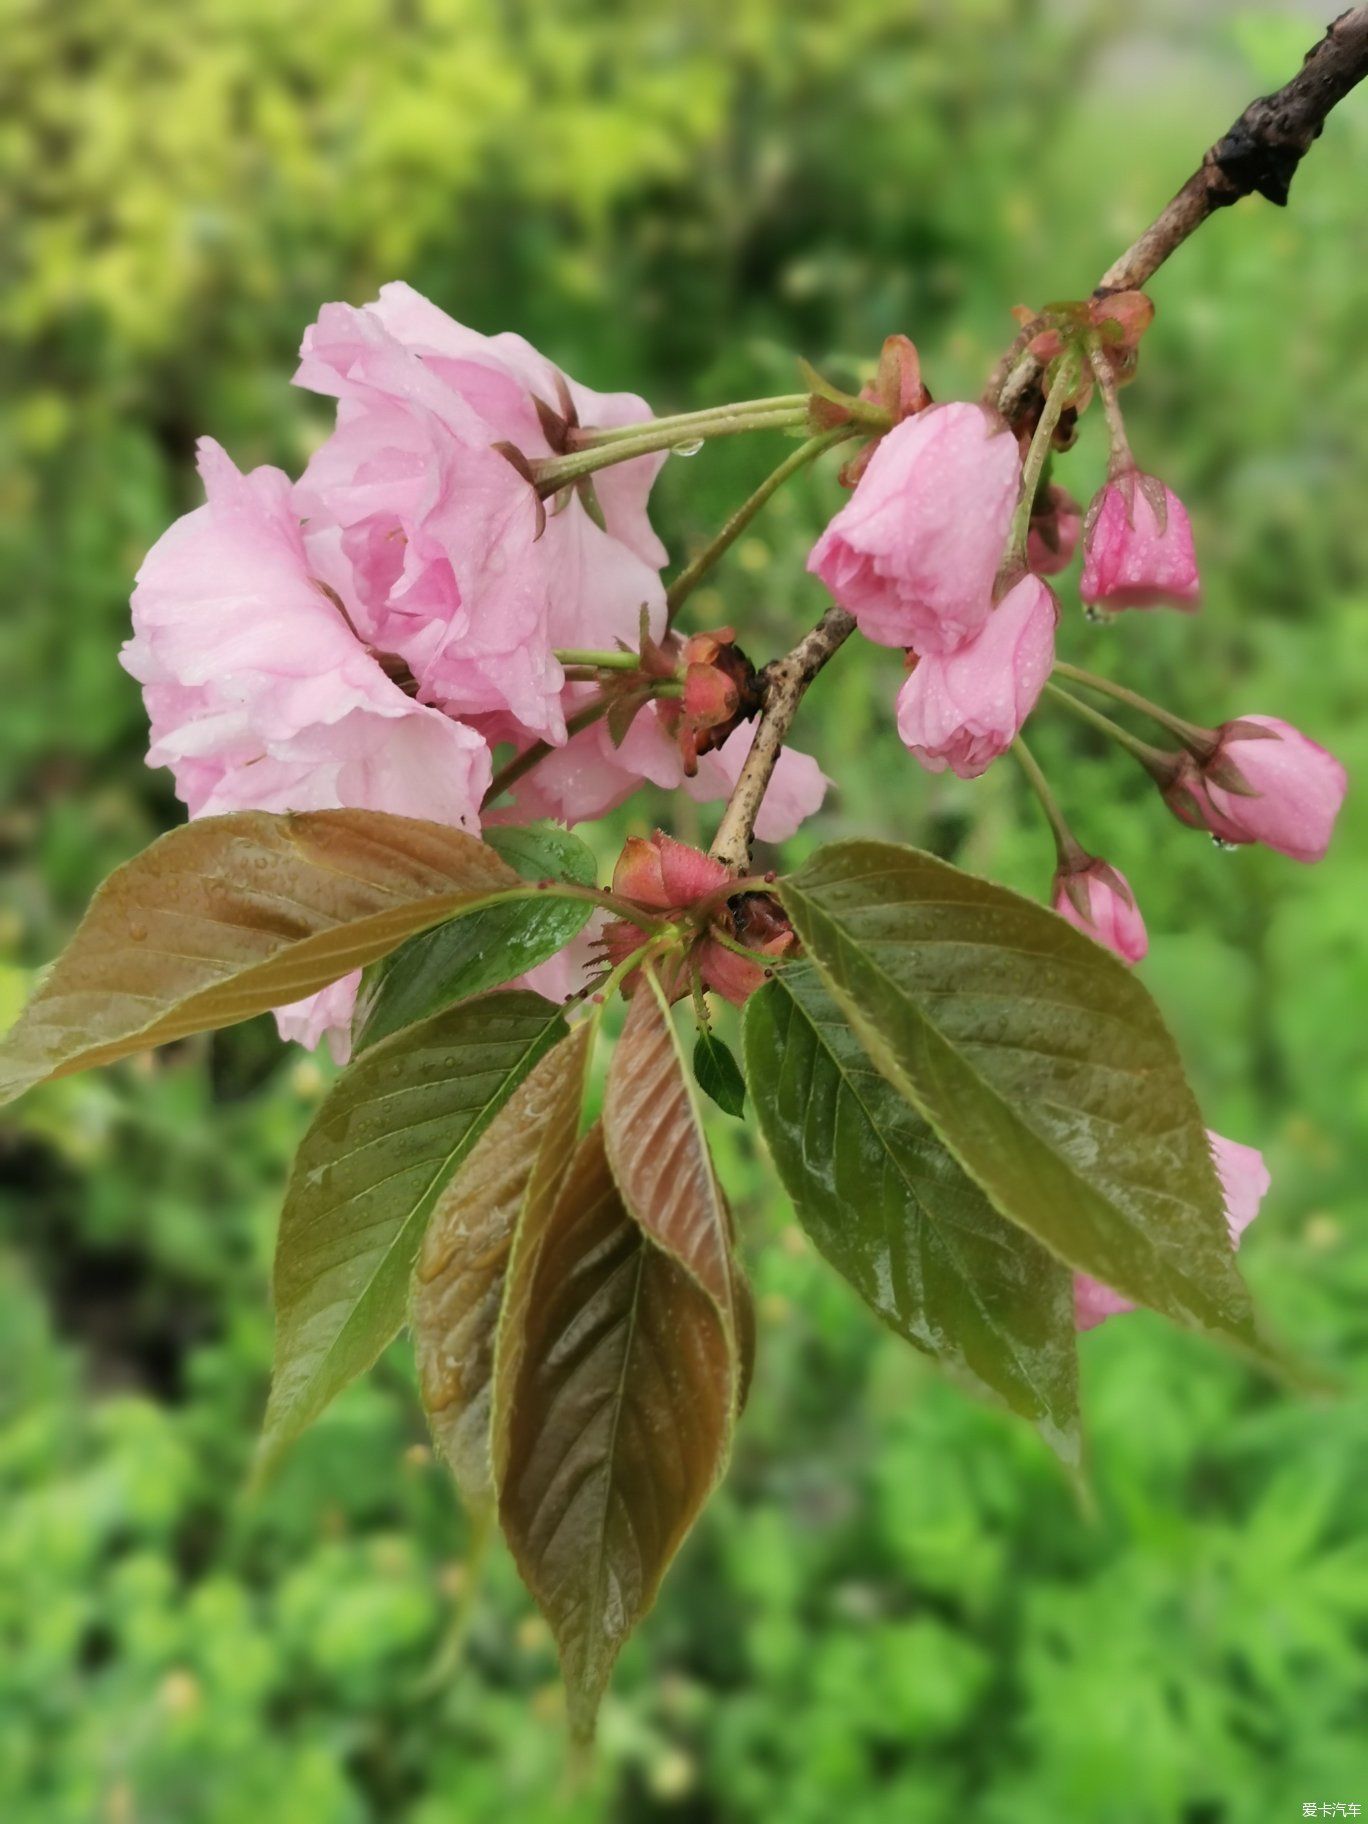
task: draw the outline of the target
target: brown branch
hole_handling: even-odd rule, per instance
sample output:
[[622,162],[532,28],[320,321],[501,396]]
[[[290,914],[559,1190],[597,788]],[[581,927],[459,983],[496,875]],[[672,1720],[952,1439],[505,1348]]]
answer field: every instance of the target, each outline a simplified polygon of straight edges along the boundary
[[[1202,163],[1143,234],[1113,263],[1096,286],[1094,296],[1142,288],[1159,268],[1212,213],[1256,192],[1280,207],[1287,204],[1291,181],[1301,160],[1318,137],[1331,110],[1368,74],[1368,6],[1356,6],[1341,14],[1307,55],[1300,71],[1279,91],[1252,101],[1227,132],[1205,153]],[[1036,404],[1041,366],[1032,356],[1015,363],[1000,390],[999,407],[1010,420],[1022,416]]]
[[854,630],[855,620],[846,610],[833,606],[789,653],[765,667],[762,676],[762,707],[753,743],[725,809],[710,854],[737,874],[748,868],[755,821],[797,708],[810,683]]

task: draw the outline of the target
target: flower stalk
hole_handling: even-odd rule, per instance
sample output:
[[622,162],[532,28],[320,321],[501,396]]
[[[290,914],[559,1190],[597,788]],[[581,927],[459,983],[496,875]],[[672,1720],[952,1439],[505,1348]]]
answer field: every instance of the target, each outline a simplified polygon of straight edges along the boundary
[[1056,685],[1047,682],[1044,688],[1047,693],[1076,717],[1120,746],[1134,758],[1163,786],[1172,780],[1176,763],[1176,757],[1145,742],[1120,725]]
[[788,456],[733,513],[719,531],[670,584],[666,596],[667,611],[671,624],[692,591],[786,482],[828,450],[860,433],[858,427],[842,425],[808,439]]
[[1054,668],[1057,675],[1084,688],[1105,695],[1145,716],[1162,727],[1198,758],[1207,759],[1215,752],[1218,739],[1216,732],[1182,718],[1119,683],[1062,661],[1057,661]]
[[1012,519],[1006,554],[999,576],[999,591],[1009,586],[1026,568],[1026,556],[1031,520],[1046,464],[1052,449],[1054,436],[1065,408],[1073,399],[1081,372],[1081,359],[1076,347],[1071,346],[1061,355],[1023,466],[1020,497]]
[[1011,750],[1040,805],[1055,839],[1058,861],[1061,868],[1068,868],[1087,860],[1086,853],[1074,836],[1041,768],[1022,738],[1018,736],[1012,744]]

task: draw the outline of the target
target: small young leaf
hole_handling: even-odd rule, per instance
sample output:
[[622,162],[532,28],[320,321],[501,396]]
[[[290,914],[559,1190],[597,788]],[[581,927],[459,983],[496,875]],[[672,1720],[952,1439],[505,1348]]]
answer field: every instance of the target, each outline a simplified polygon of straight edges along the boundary
[[803,1227],[823,1255],[893,1329],[943,1364],[957,1380],[1028,1418],[1071,1469],[1081,1461],[1072,1274],[1032,1237],[1003,1219],[907,1102],[876,1069],[812,966],[803,964],[785,968],[746,1005],[745,1047],[755,1106],[769,1150]]
[[304,997],[385,954],[407,937],[484,898],[523,886],[517,874],[485,844],[449,827],[376,812],[337,810],[298,814],[247,812],[192,822],[169,833],[111,875],[99,889],[73,940],[48,973],[13,1030],[0,1045],[0,1102],[9,1100],[39,1081],[107,1062],[192,1033],[222,1027]]
[[[472,910],[410,940],[377,966],[373,980],[365,985],[359,1002],[357,1052],[440,1008],[513,980],[560,950],[580,932],[595,910],[590,902],[542,895]],[[495,827],[486,832],[485,841],[523,880],[563,879],[592,887],[596,870],[593,855],[577,838],[548,824],[523,828]]]
[[567,1687],[572,1731],[590,1736],[598,1704],[620,1647],[654,1601],[660,1581],[725,1465],[733,1413],[733,1363],[728,1334],[715,1304],[689,1273],[651,1243],[626,1211],[606,1157],[601,1129],[595,1126],[582,1142],[542,1235],[521,1315],[523,1334],[508,1404],[507,1441],[499,1483],[499,1515],[518,1568],[555,1634]]
[[746,1088],[745,1079],[735,1058],[726,1043],[710,1031],[699,1030],[693,1054],[694,1075],[701,1089],[725,1112],[737,1118],[743,1118]]
[[1072,1267],[1192,1327],[1221,1334],[1268,1359],[1229,1243],[1220,1192],[1203,1124],[1171,1037],[1146,989],[1110,953],[1045,908],[913,849],[855,840],[821,850],[778,890],[804,945],[876,1066],[912,1104],[998,1209]]
[[654,974],[647,968],[642,972],[609,1070],[603,1116],[605,1140],[613,1171],[629,1212],[655,1242],[682,1265],[715,1302],[735,1338],[731,1218],[714,1173],[686,1065],[668,1004]]
[[575,1151],[593,1028],[585,1020],[553,1047],[513,1092],[440,1195],[432,1211],[413,1278],[411,1319],[422,1397],[434,1438],[468,1504],[481,1507],[491,1495],[490,1433],[495,1342],[513,1238],[525,1210],[539,1210],[554,1198]]
[[401,1031],[366,1054],[338,1078],[306,1134],[293,1167],[280,1226],[275,1260],[276,1359],[260,1454],[267,1467],[345,1385],[368,1368],[403,1325],[409,1278],[430,1211],[441,1189],[498,1109],[566,1027],[561,1009],[526,991],[510,991],[463,1004]]

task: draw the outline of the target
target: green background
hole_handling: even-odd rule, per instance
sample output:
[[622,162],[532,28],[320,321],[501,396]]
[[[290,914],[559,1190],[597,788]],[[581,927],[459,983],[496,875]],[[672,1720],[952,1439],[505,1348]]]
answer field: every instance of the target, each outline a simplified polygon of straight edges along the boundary
[[[1345,1383],[1338,1400],[1293,1397],[1148,1315],[1115,1321],[1082,1341],[1098,1514],[1085,1519],[1034,1437],[954,1393],[870,1319],[801,1240],[746,1132],[718,1115],[716,1141],[761,1303],[761,1365],[730,1475],[621,1666],[592,1766],[566,1768],[551,1643],[498,1552],[474,1582],[468,1530],[425,1443],[405,1347],[337,1404],[262,1497],[243,1493],[269,1365],[268,1267],[282,1179],[327,1067],[278,1045],[268,1021],[34,1094],[0,1129],[0,1807],[5,1824],[491,1824],[594,1819],[942,1824],[1257,1824],[1301,1817],[1304,1802],[1368,1801],[1365,1331],[1368,1095],[1365,811],[1352,792],[1330,860],[1312,870],[1264,853],[1222,854],[1172,820],[1130,765],[1042,711],[1032,737],[1085,842],[1129,873],[1153,934],[1143,974],[1172,1019],[1213,1127],[1265,1148],[1275,1185],[1242,1258],[1274,1325]],[[401,275],[478,329],[518,328],[587,383],[643,391],[660,411],[793,388],[796,352],[845,380],[897,329],[916,337],[936,396],[972,395],[1013,329],[1009,306],[1083,294],[1249,97],[1289,75],[1322,22],[1317,9],[898,0],[693,0],[676,5],[474,0],[5,0],[0,98],[0,322],[7,400],[0,451],[0,840],[6,865],[0,996],[10,1007],[71,928],[98,877],[179,816],[165,777],[148,773],[137,690],[115,664],[133,571],[162,527],[194,501],[193,438],[212,431],[240,462],[299,466],[326,420],[288,381],[300,332],[325,299],[360,301]],[[1260,709],[1305,725],[1362,777],[1368,761],[1367,91],[1342,107],[1297,178],[1287,213],[1254,200],[1213,220],[1154,283],[1158,315],[1127,405],[1135,448],[1191,505],[1207,588],[1205,612],[1086,627],[1069,577],[1060,648],[1205,721]],[[1043,895],[1051,845],[1010,767],[970,784],[920,773],[892,733],[897,654],[847,651],[813,690],[798,733],[839,785],[792,852],[846,832],[900,837]],[[804,553],[840,495],[828,470],[793,487],[697,598],[692,625],[732,622],[761,659],[822,608]],[[688,552],[778,457],[775,438],[750,438],[666,465],[654,517],[676,554]],[[1085,499],[1101,470],[1093,423],[1059,473]],[[595,837],[603,863],[663,808],[642,801]],[[711,813],[685,808],[677,832],[707,836]]]

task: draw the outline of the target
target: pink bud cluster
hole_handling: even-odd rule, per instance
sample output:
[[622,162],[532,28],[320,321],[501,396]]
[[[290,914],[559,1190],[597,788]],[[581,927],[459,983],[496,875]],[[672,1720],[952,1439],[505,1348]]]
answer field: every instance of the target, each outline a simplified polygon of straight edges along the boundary
[[[629,838],[614,870],[613,893],[656,918],[687,923],[699,905],[712,916],[698,931],[683,968],[668,962],[670,991],[676,998],[689,992],[690,971],[696,971],[701,984],[739,1007],[764,982],[766,965],[758,957],[779,958],[792,949],[795,939],[790,927],[768,895],[745,895],[729,905],[727,891],[734,878],[722,863],[658,831],[650,839]],[[601,942],[613,965],[626,963],[648,941],[642,929],[624,919],[606,925]],[[629,995],[636,990],[635,970],[624,988]]]

